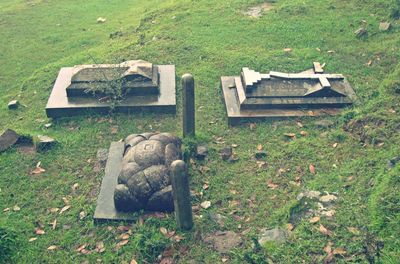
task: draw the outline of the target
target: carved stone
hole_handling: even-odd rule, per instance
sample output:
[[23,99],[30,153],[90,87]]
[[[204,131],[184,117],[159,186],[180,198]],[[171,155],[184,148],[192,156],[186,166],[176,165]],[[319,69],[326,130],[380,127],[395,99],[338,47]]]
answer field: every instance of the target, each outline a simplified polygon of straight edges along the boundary
[[315,116],[326,114],[337,114],[341,108],[351,105],[356,98],[354,91],[344,76],[340,74],[325,74],[322,67],[318,62],[314,62],[314,69],[299,73],[284,73],[271,71],[265,74],[257,72],[248,68],[243,68],[240,76],[236,77],[222,77],[221,79],[226,108],[230,125],[242,121],[248,121],[259,118],[290,117],[310,115]]
[[172,162],[181,158],[181,143],[179,139],[172,135],[167,133],[156,134],[148,133],[149,134],[131,135],[125,139],[125,151],[122,162],[122,167],[118,179],[118,184],[115,189],[114,196],[114,202],[117,210],[126,212],[142,210],[173,211],[173,201],[170,177],[170,168]]

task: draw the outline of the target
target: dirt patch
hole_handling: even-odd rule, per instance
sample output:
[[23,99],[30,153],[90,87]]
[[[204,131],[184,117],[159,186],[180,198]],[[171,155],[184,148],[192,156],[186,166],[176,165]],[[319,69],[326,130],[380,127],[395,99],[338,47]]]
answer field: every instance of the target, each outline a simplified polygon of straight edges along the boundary
[[249,8],[245,11],[243,13],[248,16],[255,18],[258,18],[262,16],[264,12],[270,11],[273,7],[272,4],[268,3],[263,3]]

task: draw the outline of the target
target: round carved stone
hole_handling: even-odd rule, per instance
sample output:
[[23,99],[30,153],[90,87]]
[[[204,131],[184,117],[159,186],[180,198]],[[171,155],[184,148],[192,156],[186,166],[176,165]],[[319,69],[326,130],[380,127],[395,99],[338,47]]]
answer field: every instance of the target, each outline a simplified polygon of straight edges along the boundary
[[126,212],[142,210],[161,211],[173,211],[173,204],[172,189],[170,179],[170,167],[172,162],[181,158],[181,143],[180,139],[168,133],[146,133],[139,135],[130,135],[125,140],[125,151],[122,164],[122,168],[118,177],[118,184],[114,193],[114,202],[117,210]]

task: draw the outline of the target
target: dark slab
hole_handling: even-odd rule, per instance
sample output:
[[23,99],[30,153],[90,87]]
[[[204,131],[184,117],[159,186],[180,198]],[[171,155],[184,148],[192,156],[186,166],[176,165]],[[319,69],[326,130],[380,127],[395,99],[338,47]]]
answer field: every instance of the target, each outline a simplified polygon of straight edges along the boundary
[[114,191],[117,184],[117,179],[119,174],[122,167],[122,161],[125,144],[124,142],[113,142],[110,147],[108,157],[107,164],[105,170],[105,175],[102,182],[99,196],[98,197],[96,209],[93,217],[95,222],[103,222],[108,220],[119,221],[133,221],[137,220],[137,216],[135,214],[131,213],[118,212],[115,207],[114,202]]
[[[54,118],[85,114],[86,113],[108,113],[111,108],[111,103],[104,101],[99,101],[99,99],[94,97],[73,97],[69,98],[67,95],[66,88],[71,84],[71,80],[73,73],[73,67],[67,67],[61,69],[57,78],[46,107],[46,113],[48,117]],[[175,71],[175,65],[158,65],[160,78],[159,82],[159,86],[160,91],[159,95],[129,95],[115,106],[114,110],[117,112],[131,113],[138,112],[154,112],[172,114],[176,114],[176,94]]]
[[[236,125],[245,122],[253,122],[258,120],[273,119],[289,118],[307,116],[313,115],[311,116],[336,115],[343,109],[334,107],[311,109],[292,109],[288,108],[270,109],[241,109],[239,102],[244,95],[237,92],[244,91],[240,77],[230,76],[224,76],[220,78],[222,89],[229,125]],[[313,114],[309,114],[311,110]]]

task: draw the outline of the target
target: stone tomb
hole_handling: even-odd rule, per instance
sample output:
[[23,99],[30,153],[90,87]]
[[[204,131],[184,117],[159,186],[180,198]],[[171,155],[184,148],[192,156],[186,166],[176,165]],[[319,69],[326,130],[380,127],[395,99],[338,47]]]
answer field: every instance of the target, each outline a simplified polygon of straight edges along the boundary
[[181,143],[180,139],[168,133],[146,133],[138,135],[134,134],[129,136],[122,142],[113,142],[110,147],[108,159],[94,216],[94,221],[115,220],[135,220],[134,212],[142,210],[149,211],[159,211],[170,212],[174,210],[174,204],[170,177],[171,171],[171,164],[176,160],[181,160]]
[[[136,112],[140,111],[153,112],[170,113],[174,114],[176,109],[175,65],[157,65],[141,60],[133,60],[117,64],[80,65],[73,67],[66,67],[61,69],[52,91],[46,107],[47,116],[53,118],[69,116],[81,114],[88,110],[92,112],[107,113],[113,105],[116,111],[123,112]],[[117,94],[119,98],[116,102],[110,99],[113,94]]]
[[338,113],[341,108],[351,105],[356,98],[354,91],[344,76],[340,74],[325,74],[319,63],[314,63],[314,68],[310,70],[295,74],[289,73],[276,72],[272,71],[266,74],[257,72],[248,68],[243,68],[240,76],[225,77],[221,77],[222,88],[229,124],[233,125],[245,121],[251,121],[255,119],[307,116],[333,115]]

